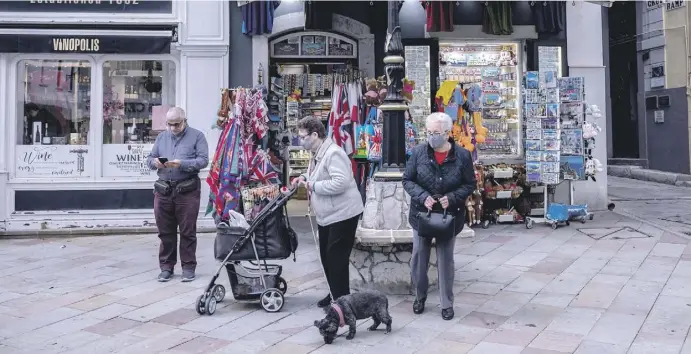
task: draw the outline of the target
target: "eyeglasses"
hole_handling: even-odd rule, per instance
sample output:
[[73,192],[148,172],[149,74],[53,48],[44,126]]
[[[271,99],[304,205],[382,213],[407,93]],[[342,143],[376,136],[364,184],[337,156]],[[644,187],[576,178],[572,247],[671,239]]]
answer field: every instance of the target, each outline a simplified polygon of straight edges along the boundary
[[174,128],[178,128],[185,122],[180,122],[176,123],[167,123],[168,126]]
[[448,131],[440,132],[433,132],[427,131],[427,136],[435,136],[448,135]]

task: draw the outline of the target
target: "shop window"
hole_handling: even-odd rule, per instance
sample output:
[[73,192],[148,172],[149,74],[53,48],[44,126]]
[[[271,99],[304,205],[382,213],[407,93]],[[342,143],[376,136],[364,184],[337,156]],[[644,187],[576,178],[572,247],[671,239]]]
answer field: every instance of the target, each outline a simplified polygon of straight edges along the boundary
[[146,165],[146,159],[158,134],[166,129],[165,118],[168,109],[175,105],[175,65],[172,61],[150,60],[136,60],[132,61],[106,61],[103,65],[103,171],[103,177],[124,177],[153,176],[154,174]]
[[87,177],[91,175],[88,150],[88,144],[90,124],[91,80],[92,69],[89,62],[84,60],[20,60],[18,66],[17,145],[15,151],[15,178],[61,178]]

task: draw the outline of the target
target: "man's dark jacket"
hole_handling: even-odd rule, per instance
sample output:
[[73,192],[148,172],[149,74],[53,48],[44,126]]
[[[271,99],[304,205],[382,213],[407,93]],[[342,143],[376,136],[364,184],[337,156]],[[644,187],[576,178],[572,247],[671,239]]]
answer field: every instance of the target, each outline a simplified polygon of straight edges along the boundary
[[[435,159],[433,149],[427,144],[420,144],[413,149],[410,157],[407,162],[403,178],[403,187],[411,197],[411,202],[409,214],[409,221],[413,229],[418,230],[417,212],[427,212],[424,202],[428,196],[438,197],[447,196],[449,200],[448,213],[455,215],[456,220],[455,224],[456,234],[460,233],[465,223],[465,201],[476,188],[476,182],[472,157],[469,151],[458,145],[451,138],[450,141],[452,146],[446,158],[440,166]],[[435,203],[433,210],[442,211],[440,204]]]

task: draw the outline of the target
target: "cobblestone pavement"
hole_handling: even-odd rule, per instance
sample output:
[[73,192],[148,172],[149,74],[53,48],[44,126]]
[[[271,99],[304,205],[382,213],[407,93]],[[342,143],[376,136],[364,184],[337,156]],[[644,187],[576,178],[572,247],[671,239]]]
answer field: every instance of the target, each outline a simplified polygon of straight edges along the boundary
[[608,176],[608,183],[610,198],[616,205],[615,211],[634,216],[653,224],[659,228],[681,235],[691,235],[691,188],[683,187],[618,177]]
[[[419,353],[524,354],[691,353],[691,341],[686,341],[691,319],[691,250],[686,239],[614,213],[598,213],[594,221],[553,230],[541,224],[528,232],[522,225],[496,226],[478,231],[475,239],[458,239],[456,250],[455,320],[442,321],[436,293],[430,294],[427,311],[421,316],[412,315],[412,297],[390,296],[393,333],[366,332],[367,321],[360,321],[356,338],[348,342],[342,335],[331,345],[325,345],[311,322],[323,316],[314,303],[327,293],[305,218],[293,218],[302,238],[297,261],[283,261],[288,287],[286,305],[280,313],[267,314],[256,304],[242,304],[229,299],[211,316],[197,316],[192,303],[217,267],[212,255],[213,235],[200,235],[198,280],[181,284],[178,276],[169,283],[157,283],[157,237],[152,235],[0,240],[0,353],[171,353]],[[227,277],[223,274],[220,281],[227,286]]]

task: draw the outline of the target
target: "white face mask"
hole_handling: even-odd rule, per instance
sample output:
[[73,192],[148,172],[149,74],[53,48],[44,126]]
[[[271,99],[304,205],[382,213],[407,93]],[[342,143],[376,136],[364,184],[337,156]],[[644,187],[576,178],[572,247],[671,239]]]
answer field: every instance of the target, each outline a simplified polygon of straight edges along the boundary
[[316,134],[311,134],[300,138],[300,145],[307,150],[310,151],[314,152],[314,151],[318,146],[318,138],[314,135]]

